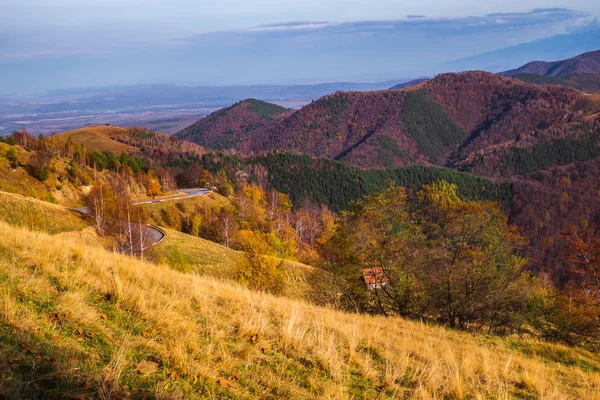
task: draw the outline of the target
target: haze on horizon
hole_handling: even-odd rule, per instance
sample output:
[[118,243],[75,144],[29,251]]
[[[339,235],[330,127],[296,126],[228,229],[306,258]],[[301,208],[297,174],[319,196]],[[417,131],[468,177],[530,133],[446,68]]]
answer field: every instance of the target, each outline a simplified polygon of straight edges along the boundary
[[451,61],[543,38],[599,28],[600,2],[590,0],[560,1],[538,0],[515,1],[433,0],[414,2],[391,0],[259,0],[252,2],[241,0],[223,0],[216,2],[185,0],[162,1],[158,0],[56,0],[50,4],[43,0],[8,0],[0,4],[0,94],[63,88],[149,83],[211,85],[273,83],[307,83],[333,81],[372,81],[416,77],[439,72]]

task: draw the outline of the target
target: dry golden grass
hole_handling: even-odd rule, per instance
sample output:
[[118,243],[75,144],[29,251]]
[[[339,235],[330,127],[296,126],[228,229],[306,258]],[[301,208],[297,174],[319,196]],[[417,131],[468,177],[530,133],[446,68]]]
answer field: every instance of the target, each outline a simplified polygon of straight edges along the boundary
[[[224,280],[234,280],[234,265],[241,253],[211,241],[179,232],[171,229],[163,228],[167,234],[165,240],[158,246],[152,249],[150,254],[153,259],[178,269],[178,265],[172,265],[170,258],[175,254],[183,258],[185,267],[191,272]],[[292,261],[284,260],[285,285],[282,294],[287,297],[296,298],[308,298],[310,289],[308,282],[310,273],[315,269],[307,265]]]
[[55,136],[66,142],[70,137],[74,144],[83,145],[90,150],[107,151],[111,151],[118,154],[124,151],[127,152],[139,152],[138,148],[114,140],[110,137],[110,133],[114,131],[122,131],[127,130],[124,128],[109,126],[88,126],[80,129],[64,132]]
[[10,224],[53,234],[64,232],[80,230],[87,226],[86,222],[75,212],[61,206],[20,195],[0,191],[0,220]]
[[79,395],[103,398],[143,397],[150,398],[308,399],[391,398],[451,399],[600,399],[600,356],[580,350],[525,340],[505,340],[473,336],[396,318],[361,316],[313,306],[303,302],[252,292],[234,284],[179,272],[62,238],[0,224],[0,393],[11,398],[53,397],[68,398]]

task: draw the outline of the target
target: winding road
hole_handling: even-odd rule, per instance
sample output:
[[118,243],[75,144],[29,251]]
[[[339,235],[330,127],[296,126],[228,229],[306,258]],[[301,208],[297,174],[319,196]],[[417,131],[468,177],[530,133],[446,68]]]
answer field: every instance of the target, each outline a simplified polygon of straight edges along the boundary
[[[177,190],[177,193],[185,193],[185,195],[181,196],[167,198],[148,200],[135,201],[132,205],[139,205],[174,201],[188,198],[201,196],[209,194],[212,190],[201,188],[193,188],[189,189],[185,189]],[[160,243],[166,237],[166,233],[158,227],[153,225],[146,225],[144,232],[143,247],[141,250],[146,250]],[[73,210],[83,214],[90,214],[91,210],[89,207],[79,208]],[[140,250],[136,249],[135,251],[139,252]]]

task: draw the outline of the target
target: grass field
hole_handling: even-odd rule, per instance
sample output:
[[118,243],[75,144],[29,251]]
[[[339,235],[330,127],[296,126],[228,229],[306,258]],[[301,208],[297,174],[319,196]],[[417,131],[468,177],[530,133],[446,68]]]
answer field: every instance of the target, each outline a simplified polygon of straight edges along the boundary
[[116,398],[327,399],[416,398],[427,399],[600,399],[600,356],[576,349],[515,338],[505,340],[465,334],[401,319],[349,314],[310,305],[304,302],[252,292],[234,284],[177,271],[61,238],[0,224],[0,394],[8,398]]
[[25,227],[31,230],[46,232],[52,234],[80,230],[84,228],[88,225],[78,214],[64,207],[35,199],[15,194],[0,191],[0,220],[15,226]]
[[70,137],[74,144],[83,145],[90,150],[107,151],[111,151],[118,154],[124,151],[127,152],[139,152],[138,148],[111,139],[110,133],[116,130],[126,130],[124,128],[109,126],[90,126],[85,128],[64,132],[55,136],[66,142]]
[[[151,250],[151,258],[177,269],[223,280],[234,280],[234,264],[241,253],[218,244],[198,237],[188,235],[174,230],[163,228],[167,234],[165,240],[158,246]],[[314,269],[309,266],[292,261],[284,260],[285,284],[282,295],[292,298],[307,298],[310,288],[308,283],[310,274]]]

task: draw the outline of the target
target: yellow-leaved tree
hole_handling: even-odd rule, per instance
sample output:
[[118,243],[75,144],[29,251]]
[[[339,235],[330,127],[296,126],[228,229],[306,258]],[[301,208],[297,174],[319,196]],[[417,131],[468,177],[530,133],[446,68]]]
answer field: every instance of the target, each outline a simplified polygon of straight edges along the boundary
[[249,231],[241,231],[240,234],[241,241],[242,255],[235,264],[235,274],[238,281],[252,289],[275,293],[279,293],[283,288],[284,281],[283,262],[270,256],[271,250],[265,239],[259,234]]

